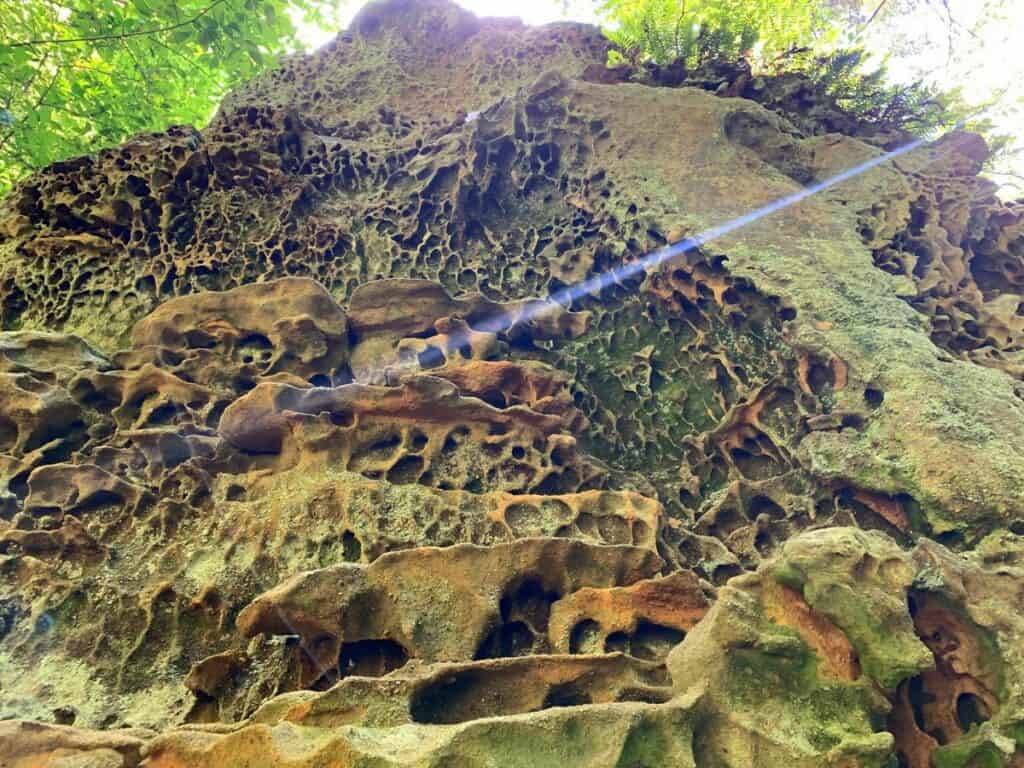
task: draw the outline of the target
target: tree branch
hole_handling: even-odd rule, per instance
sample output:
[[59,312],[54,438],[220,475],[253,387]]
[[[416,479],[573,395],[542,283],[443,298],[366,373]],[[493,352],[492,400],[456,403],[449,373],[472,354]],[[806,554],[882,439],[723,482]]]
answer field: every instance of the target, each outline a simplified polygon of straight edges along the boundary
[[203,9],[194,16],[184,21],[162,27],[145,30],[134,31],[75,38],[60,38],[31,40],[4,44],[11,48],[84,42],[95,42],[111,40],[124,40],[130,38],[161,34],[170,31],[186,26],[193,23],[227,0],[215,0],[210,5]]
[[889,0],[881,0],[870,16],[864,23],[858,31],[858,36],[874,21],[888,1]]

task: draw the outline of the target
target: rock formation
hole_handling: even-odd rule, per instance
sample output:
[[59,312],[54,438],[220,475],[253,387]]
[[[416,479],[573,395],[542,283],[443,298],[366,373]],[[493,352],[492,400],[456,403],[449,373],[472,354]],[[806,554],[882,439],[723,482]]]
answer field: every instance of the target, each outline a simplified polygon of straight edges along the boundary
[[978,137],[957,132],[661,265],[558,302],[566,288],[875,157],[910,138],[852,118],[798,77],[754,77],[742,67],[606,69],[607,43],[593,27],[478,19],[443,0],[377,0],[324,50],[294,58],[230,94],[207,129],[175,128],[39,171],[0,202],[0,571],[0,766],[645,766],[909,766],[1024,766],[1024,206],[999,202],[979,171],[987,149]]

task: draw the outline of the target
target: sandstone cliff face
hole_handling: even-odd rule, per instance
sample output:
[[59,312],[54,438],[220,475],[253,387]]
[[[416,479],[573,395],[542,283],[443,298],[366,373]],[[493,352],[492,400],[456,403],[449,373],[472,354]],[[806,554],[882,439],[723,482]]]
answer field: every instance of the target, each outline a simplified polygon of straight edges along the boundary
[[478,19],[441,0],[386,0],[367,7],[332,46],[293,60],[231,94],[207,130],[176,128],[37,173],[0,204],[0,417],[0,717],[0,765],[127,766],[977,766],[1022,764],[1024,727],[1024,208],[999,203],[978,173],[986,149],[977,137],[957,133],[644,273],[557,304],[549,295],[684,236],[702,232],[879,154],[906,138],[857,123],[796,80],[753,78],[741,68],[696,72],[605,70],[606,44],[595,28]]

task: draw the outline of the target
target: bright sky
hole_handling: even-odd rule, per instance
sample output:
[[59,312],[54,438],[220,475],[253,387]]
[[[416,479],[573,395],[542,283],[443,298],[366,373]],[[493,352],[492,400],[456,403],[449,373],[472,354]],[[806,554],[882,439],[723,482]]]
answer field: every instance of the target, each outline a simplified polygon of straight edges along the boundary
[[[527,24],[538,25],[561,20],[571,20],[597,24],[597,16],[592,12],[598,3],[585,0],[571,0],[567,3],[557,0],[518,0],[514,3],[500,2],[493,0],[456,0],[457,4],[479,16],[513,16],[521,18]],[[304,24],[293,16],[301,38],[311,50],[333,39],[335,33],[326,32],[318,27]],[[357,0],[339,0],[339,15],[342,28],[346,27],[351,19],[364,3]]]
[[[924,71],[943,88],[961,87],[966,100],[973,104],[981,103],[1001,90],[1007,91],[999,107],[990,113],[998,132],[1018,136],[1017,148],[1024,147],[1024,57],[1020,50],[1024,35],[1024,0],[1005,0],[1001,18],[981,19],[980,14],[986,4],[980,0],[948,0],[949,12],[956,24],[967,30],[980,21],[985,22],[977,39],[965,33],[955,44],[963,54],[953,61],[949,59],[948,25],[943,4],[936,2],[921,3],[916,13],[903,17],[903,23],[896,27],[878,22],[868,28],[864,43],[881,58],[891,46],[893,38],[911,41],[912,54],[888,61],[889,74],[898,80],[911,81]],[[530,25],[562,20],[572,20],[598,24],[595,10],[598,0],[518,0],[514,3],[491,0],[455,0],[458,4],[480,16],[517,16]],[[296,26],[309,49],[318,48],[337,34],[306,24],[295,18]],[[995,178],[1000,182],[1014,182],[1013,187],[1003,191],[1015,195],[1024,194],[1024,151],[1001,169],[1022,176],[1018,181],[1006,175]],[[339,0],[339,29],[344,28],[363,3],[358,0]]]

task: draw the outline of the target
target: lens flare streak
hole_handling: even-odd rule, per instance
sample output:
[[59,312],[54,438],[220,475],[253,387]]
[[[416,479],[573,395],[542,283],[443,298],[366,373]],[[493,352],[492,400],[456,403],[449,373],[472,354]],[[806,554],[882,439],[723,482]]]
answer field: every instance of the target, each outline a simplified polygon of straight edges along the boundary
[[[759,208],[697,234],[648,253],[639,259],[598,274],[560,290],[550,296],[548,301],[568,307],[575,301],[589,294],[598,293],[614,284],[633,278],[674,258],[736,231],[763,218],[799,203],[819,193],[862,174],[926,144],[929,140],[921,138],[913,141],[848,169],[827,179],[805,187],[796,192],[777,199]],[[528,322],[546,309],[545,303],[527,305],[517,319],[517,324]],[[497,333],[511,324],[503,316],[494,316],[478,329]]]

